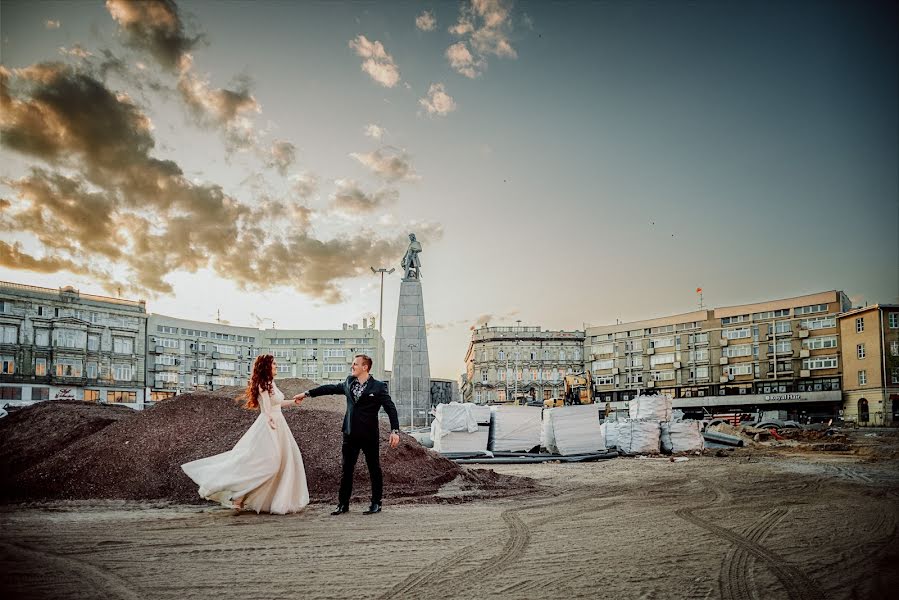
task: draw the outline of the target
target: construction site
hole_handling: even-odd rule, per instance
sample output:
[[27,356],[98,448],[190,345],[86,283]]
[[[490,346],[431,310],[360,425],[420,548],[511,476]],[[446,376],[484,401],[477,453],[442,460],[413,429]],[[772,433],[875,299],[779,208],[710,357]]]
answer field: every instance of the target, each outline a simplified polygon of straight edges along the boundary
[[[794,598],[886,598],[899,583],[899,431],[810,428],[762,422],[741,426],[680,421],[662,401],[646,401],[625,418],[583,418],[580,412],[602,413],[602,406],[506,407],[486,413],[459,404],[438,412],[430,449],[405,432],[400,447],[389,451],[383,424],[381,449],[385,481],[384,513],[364,516],[369,478],[363,461],[357,466],[355,495],[349,514],[329,517],[338,486],[343,398],[318,397],[284,414],[303,454],[312,503],[301,513],[285,516],[240,512],[203,501],[177,465],[230,448],[254,417],[234,401],[239,389],[185,394],[138,413],[123,408],[79,402],[40,403],[0,420],[0,516],[4,598],[211,598],[236,595],[248,598]],[[308,380],[287,380],[279,384],[287,395],[309,388]]]

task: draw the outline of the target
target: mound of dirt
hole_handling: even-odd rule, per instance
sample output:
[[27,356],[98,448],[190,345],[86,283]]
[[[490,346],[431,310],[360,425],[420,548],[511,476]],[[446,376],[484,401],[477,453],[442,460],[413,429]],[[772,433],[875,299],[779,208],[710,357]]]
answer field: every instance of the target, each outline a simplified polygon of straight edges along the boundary
[[[57,443],[42,461],[36,448],[48,445],[29,433],[32,423],[25,417],[17,424],[21,431],[14,444],[7,444],[6,451],[33,457],[31,464],[20,462],[21,469],[0,479],[3,498],[8,501],[97,499],[164,500],[186,503],[200,502],[196,486],[181,470],[180,464],[229,450],[250,426],[259,413],[245,409],[235,398],[243,390],[232,388],[209,392],[191,392],[164,401],[150,409],[113,420],[96,433]],[[381,422],[381,456],[386,498],[433,496],[442,485],[458,478],[466,487],[480,489],[487,495],[504,495],[533,487],[531,480],[469,471],[421,446],[412,438],[402,433],[400,448],[388,449],[389,424]],[[305,400],[301,407],[284,409],[284,414],[303,455],[310,495],[313,501],[335,502],[340,475],[341,426],[345,405],[344,397],[322,397]],[[81,406],[51,402],[40,413],[44,429],[64,425]],[[370,483],[364,460],[360,460],[355,473],[354,498],[365,501],[370,494]],[[279,386],[287,398],[312,386],[309,380],[279,380]],[[118,407],[95,405],[96,409],[120,415]]]

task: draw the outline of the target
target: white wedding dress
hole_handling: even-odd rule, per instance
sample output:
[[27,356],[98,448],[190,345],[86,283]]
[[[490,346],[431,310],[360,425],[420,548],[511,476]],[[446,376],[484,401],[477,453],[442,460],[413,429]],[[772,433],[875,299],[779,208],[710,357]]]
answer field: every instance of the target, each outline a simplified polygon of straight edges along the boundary
[[[201,497],[232,507],[243,497],[243,509],[280,514],[298,512],[310,502],[301,453],[282,413],[280,404],[284,399],[284,395],[273,382],[273,394],[261,389],[259,394],[260,414],[249,429],[230,451],[184,464],[181,469],[198,485]],[[271,428],[268,422],[270,416],[276,428]]]

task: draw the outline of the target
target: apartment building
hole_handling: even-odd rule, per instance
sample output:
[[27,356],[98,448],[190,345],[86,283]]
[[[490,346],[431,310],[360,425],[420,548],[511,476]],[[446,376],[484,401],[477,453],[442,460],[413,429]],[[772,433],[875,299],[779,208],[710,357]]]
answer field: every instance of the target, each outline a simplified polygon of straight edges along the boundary
[[145,400],[144,344],[147,319],[145,302],[85,294],[70,286],[54,289],[0,281],[0,405],[25,406],[41,400],[68,399],[124,404],[139,409]]
[[260,330],[256,328],[234,326],[215,322],[202,322],[151,313],[148,319],[146,342],[147,383],[149,390],[148,402],[156,402],[186,391],[197,390],[213,390],[228,386],[244,385],[250,374],[252,364],[256,356]]
[[366,354],[373,359],[372,375],[379,380],[384,380],[384,341],[380,334],[367,319],[363,319],[362,326],[344,323],[341,330],[291,330],[271,329],[260,332],[260,352],[270,353],[276,357],[279,377],[294,377],[310,379],[324,383],[334,383],[344,379],[349,375],[353,357],[358,354]]
[[842,291],[829,291],[816,294],[744,305],[708,309],[642,321],[587,328],[585,339],[586,368],[592,371],[598,401],[611,403],[614,408],[625,408],[628,401],[639,394],[662,393],[672,396],[675,407],[694,415],[725,412],[751,412],[761,409],[789,409],[796,418],[838,417],[841,407],[841,379],[842,369],[838,316],[850,307],[849,299]]
[[474,330],[465,356],[466,372],[462,380],[462,401],[483,404],[512,402],[516,399],[525,400],[529,398],[541,400],[562,396],[564,387],[562,379],[565,374],[583,371],[584,331],[544,331],[538,326],[523,326],[493,327],[483,326]]
[[843,404],[844,418],[863,426],[892,425],[899,424],[899,304],[878,304],[849,310],[839,316],[839,330],[843,363]]

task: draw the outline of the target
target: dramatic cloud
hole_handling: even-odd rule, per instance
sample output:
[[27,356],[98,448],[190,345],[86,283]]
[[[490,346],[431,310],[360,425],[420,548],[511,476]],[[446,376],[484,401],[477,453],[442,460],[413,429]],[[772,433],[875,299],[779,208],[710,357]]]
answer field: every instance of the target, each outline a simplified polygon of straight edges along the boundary
[[59,29],[61,26],[61,22],[58,20],[49,20],[45,21],[45,28],[48,29]]
[[384,180],[392,182],[399,181],[414,181],[419,179],[411,165],[408,154],[404,151],[387,147],[365,154],[351,153],[350,156],[366,167],[376,175]]
[[292,143],[284,141],[275,141],[271,148],[268,166],[275,168],[282,176],[286,176],[288,169],[296,162],[296,148]]
[[433,31],[436,27],[436,19],[431,11],[424,11],[416,17],[415,22],[417,28],[422,31]]
[[387,205],[394,203],[398,198],[398,191],[390,189],[384,189],[371,194],[366,194],[355,180],[336,180],[337,189],[331,196],[331,205],[336,211],[349,215],[356,215],[373,213]]
[[428,92],[427,97],[419,99],[419,104],[424,107],[429,115],[444,116],[456,110],[457,106],[453,98],[446,93],[443,83],[435,83],[430,86]]
[[467,77],[474,79],[483,73],[487,65],[486,60],[482,59],[475,59],[464,42],[458,42],[448,47],[445,53],[451,67],[457,72]]
[[381,140],[386,133],[386,129],[381,127],[376,124],[368,124],[365,129],[365,135],[374,139]]
[[451,67],[462,75],[472,78],[483,72],[487,66],[486,56],[491,55],[503,58],[517,58],[517,53],[508,40],[512,30],[511,7],[505,0],[471,0],[470,4],[462,5],[457,23],[449,28],[450,33],[462,38],[462,42],[455,43],[447,49],[446,55]]
[[362,34],[349,42],[349,46],[355,51],[358,56],[364,59],[361,68],[375,81],[384,87],[393,88],[400,80],[400,74],[392,56],[386,52],[380,41],[370,41]]
[[81,45],[76,43],[71,48],[59,47],[59,53],[64,56],[68,56],[81,59],[85,59],[93,56],[92,53],[83,48]]
[[181,60],[197,43],[201,37],[189,37],[186,33],[177,6],[170,0],[107,0],[106,6],[113,19],[117,22],[126,34],[126,43],[131,46],[149,52],[164,69],[171,71],[179,70]]
[[[133,294],[172,293],[168,274],[208,269],[247,288],[264,289],[284,285],[328,302],[341,301],[340,280],[365,273],[369,264],[396,263],[408,244],[404,232],[358,228],[329,240],[318,239],[310,228],[314,211],[300,203],[267,199],[246,205],[214,184],[198,184],[185,177],[177,163],[156,158],[152,122],[126,94],[114,92],[92,74],[60,63],[46,63],[12,71],[0,66],[0,142],[6,148],[65,171],[32,168],[25,176],[0,181],[12,194],[0,204],[0,232],[30,235],[43,251],[39,258],[7,243],[0,247],[1,264],[15,268],[53,272],[62,270],[90,275],[112,292],[118,288]],[[333,200],[339,209],[368,214],[396,199],[396,191],[386,190],[367,196],[354,184],[341,185]],[[126,276],[119,281],[94,266],[103,265]],[[315,180],[308,178],[297,181],[310,188]],[[435,239],[440,229],[431,228]]]
[[305,199],[311,197],[318,191],[319,179],[316,175],[309,173],[303,173],[291,178],[291,186],[293,191],[297,193],[300,197]]

